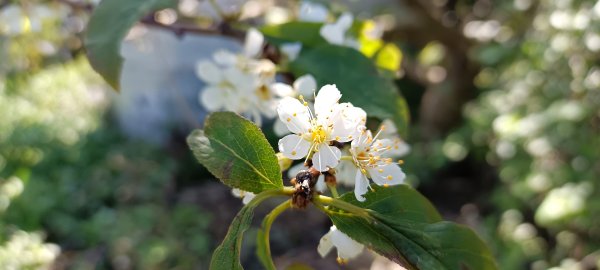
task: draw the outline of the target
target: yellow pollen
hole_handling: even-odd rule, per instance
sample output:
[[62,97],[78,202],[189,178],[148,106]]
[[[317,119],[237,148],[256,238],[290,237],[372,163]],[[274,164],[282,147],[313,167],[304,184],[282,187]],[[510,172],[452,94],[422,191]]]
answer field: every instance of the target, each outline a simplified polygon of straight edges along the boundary
[[378,172],[382,173],[383,171],[384,170],[380,168],[379,170],[378,168]]
[[296,155],[296,151],[292,151],[291,153],[292,155]]
[[259,98],[263,100],[268,100],[271,98],[268,87],[264,84],[257,88],[256,93]]
[[383,186],[386,188],[390,187],[389,186],[389,184],[384,184]]
[[326,130],[322,127],[324,126],[319,125],[313,130],[309,130],[310,133],[311,131],[311,138],[313,142],[319,144],[325,142],[325,141],[327,137]]
[[385,178],[389,181],[393,179],[394,178],[390,175],[389,175]]
[[402,165],[403,163],[404,165],[404,161],[402,160],[398,160],[398,164]]
[[291,121],[291,118],[288,118],[286,119],[288,123],[289,122]]
[[351,139],[352,139],[352,135],[349,135],[348,138]]
[[335,139],[337,141],[339,141],[341,138],[338,136],[336,136]]

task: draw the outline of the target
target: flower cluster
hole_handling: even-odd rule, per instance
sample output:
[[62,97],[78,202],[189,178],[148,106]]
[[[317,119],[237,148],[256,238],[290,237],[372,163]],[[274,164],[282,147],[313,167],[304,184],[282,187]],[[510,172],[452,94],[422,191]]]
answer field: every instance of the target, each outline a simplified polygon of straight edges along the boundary
[[251,119],[260,126],[262,122],[262,117],[272,118],[276,116],[276,107],[279,99],[284,96],[292,94],[274,84],[276,67],[274,63],[267,59],[259,58],[262,52],[264,37],[257,29],[250,29],[246,36],[243,52],[238,54],[223,50],[217,51],[213,56],[212,60],[203,60],[198,62],[196,69],[197,76],[208,84],[200,93],[200,103],[209,111],[227,110],[236,112],[246,116]]
[[279,151],[286,157],[294,160],[303,159],[311,159],[314,168],[322,172],[326,172],[338,165],[342,159],[341,143],[350,143],[350,156],[344,158],[352,162],[355,172],[355,195],[358,201],[364,201],[369,185],[369,178],[378,185],[385,186],[401,184],[404,180],[405,175],[397,163],[387,156],[388,152],[405,148],[399,139],[377,139],[383,128],[374,137],[365,127],[367,115],[365,111],[348,103],[339,103],[341,94],[335,85],[325,85],[320,89],[315,98],[312,111],[309,104],[301,95],[298,99],[285,96],[279,103],[277,110],[280,119],[292,134],[287,135],[278,141]]

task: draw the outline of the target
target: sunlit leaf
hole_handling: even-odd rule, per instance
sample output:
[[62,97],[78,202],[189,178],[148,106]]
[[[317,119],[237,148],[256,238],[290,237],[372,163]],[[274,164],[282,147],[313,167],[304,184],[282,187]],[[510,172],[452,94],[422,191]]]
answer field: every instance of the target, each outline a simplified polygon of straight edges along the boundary
[[259,128],[253,123],[232,112],[217,112],[212,114],[206,119],[204,130],[195,130],[188,136],[187,141],[189,146],[200,163],[204,165],[208,170],[225,184],[231,187],[257,193],[265,190],[282,188],[283,184],[277,159],[274,151]]
[[145,15],[153,11],[176,6],[177,0],[102,0],[94,10],[87,27],[84,42],[88,57],[93,68],[117,91],[120,89],[120,77],[123,59],[120,55],[120,46],[123,39],[133,24]]

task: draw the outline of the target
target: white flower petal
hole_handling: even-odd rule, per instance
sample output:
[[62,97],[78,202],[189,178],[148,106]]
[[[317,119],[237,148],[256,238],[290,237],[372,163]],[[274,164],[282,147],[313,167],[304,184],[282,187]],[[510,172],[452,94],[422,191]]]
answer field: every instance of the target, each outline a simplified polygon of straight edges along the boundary
[[352,140],[358,137],[362,131],[362,128],[366,122],[366,112],[360,108],[352,106],[352,104],[348,103],[344,103],[336,106],[333,113],[329,116],[330,118],[330,122],[333,126],[333,130],[331,136],[340,142],[347,142]]
[[334,105],[338,103],[341,97],[341,92],[337,89],[336,85],[329,84],[322,87],[319,91],[316,97],[314,106],[315,110],[315,114],[320,118],[330,114],[334,110]]
[[322,256],[320,257],[325,257],[331,250],[333,247],[333,243],[331,238],[333,233],[332,230],[330,230],[321,238],[317,249],[319,254]]
[[247,33],[246,35],[244,47],[244,54],[249,57],[254,58],[258,56],[262,51],[262,49],[264,41],[264,37],[261,32],[254,28],[250,28]]
[[356,199],[361,202],[365,201],[365,199],[363,195],[367,193],[369,185],[369,181],[366,176],[362,173],[360,169],[356,169],[355,184],[355,189],[354,191]]
[[302,1],[301,5],[299,9],[298,19],[299,21],[316,22],[324,22],[327,18],[329,12],[327,8],[320,4],[309,1]]
[[200,102],[207,111],[216,111],[220,109],[224,106],[224,101],[226,97],[225,95],[226,90],[221,88],[211,87],[205,87],[200,93],[199,98]]
[[397,185],[403,183],[405,178],[405,175],[397,163],[391,163],[389,164],[381,165],[374,168],[369,168],[367,169],[370,175],[372,180],[377,184],[381,186],[388,185]]
[[213,58],[216,63],[225,66],[234,66],[237,64],[238,56],[235,54],[229,51],[225,50],[219,50],[214,53]]
[[391,119],[385,119],[381,124],[382,127],[385,127],[383,131],[382,129],[381,135],[385,137],[389,137],[396,136],[398,131],[394,123]]
[[223,78],[223,71],[211,61],[204,60],[198,62],[196,66],[196,73],[199,78],[208,83],[213,84],[217,84],[221,82]]
[[304,166],[304,162],[297,163],[299,164],[294,165],[288,169],[288,173],[287,174],[290,179],[294,178],[301,170],[305,170],[307,168]]
[[330,168],[333,168],[337,166],[341,157],[341,151],[336,147],[330,146],[326,143],[321,143],[318,147],[318,151],[314,153],[312,160],[314,167],[318,170],[322,172],[326,171]]
[[250,192],[245,192],[244,197],[243,195],[243,199],[242,201],[244,205],[248,204],[248,203],[253,200],[256,195],[254,193]]
[[[337,184],[352,187],[355,185],[355,179],[356,167],[353,162],[341,162],[335,168],[336,172],[336,176]],[[347,155],[349,155],[348,151],[342,151],[342,156]]]
[[344,233],[336,229],[332,230],[331,240],[333,244],[337,249],[338,253],[338,257],[344,260],[352,259],[357,256],[363,251],[364,247],[363,245],[357,242]]
[[295,93],[294,89],[290,85],[283,83],[274,83],[269,86],[271,91],[276,95],[280,97],[293,96]]
[[356,153],[363,151],[371,145],[372,141],[372,134],[370,130],[362,129],[359,134],[358,137],[351,142],[351,149]]
[[274,122],[273,129],[275,134],[279,137],[281,137],[290,133],[290,132],[287,127],[280,119],[276,119]]
[[308,153],[311,146],[311,143],[305,140],[300,136],[293,134],[291,134],[286,136],[279,140],[278,147],[279,145],[279,151],[283,154],[288,158],[296,160],[305,157]]
[[237,188],[233,188],[231,191],[232,195],[238,198],[242,198],[245,192],[246,191],[243,191]]
[[393,142],[392,147],[386,154],[387,156],[396,157],[401,157],[406,155],[410,152],[411,148],[409,144],[408,144],[404,141],[398,138],[391,141]]
[[323,174],[320,174],[318,178],[315,187],[317,191],[324,193],[327,189],[327,184],[325,182],[324,178],[325,178]]
[[316,91],[317,84],[315,79],[312,75],[308,74],[306,74],[296,79],[294,83],[293,82],[293,87],[299,94],[304,96],[307,97],[312,97],[314,92]]
[[279,115],[279,119],[284,123],[291,132],[297,134],[306,133],[310,127],[310,115],[307,107],[303,105],[300,101],[294,98],[289,97],[285,97],[280,100],[279,104],[277,107],[277,111]]
[[341,29],[344,29],[344,32],[348,30],[352,25],[353,21],[353,17],[352,13],[348,12],[345,12],[339,17],[336,23]]
[[340,27],[339,25],[335,24],[325,24],[320,28],[319,33],[327,42],[331,44],[342,45],[344,42],[345,30]]
[[302,48],[302,43],[298,42],[293,42],[295,43],[287,43],[283,44],[280,46],[280,50],[283,54],[287,56],[288,60],[291,61],[295,60],[299,54]]
[[244,72],[238,68],[232,67],[224,70],[224,76],[227,81],[231,84],[240,95],[255,95],[256,91],[255,91],[259,85],[259,78],[255,75],[248,73]]

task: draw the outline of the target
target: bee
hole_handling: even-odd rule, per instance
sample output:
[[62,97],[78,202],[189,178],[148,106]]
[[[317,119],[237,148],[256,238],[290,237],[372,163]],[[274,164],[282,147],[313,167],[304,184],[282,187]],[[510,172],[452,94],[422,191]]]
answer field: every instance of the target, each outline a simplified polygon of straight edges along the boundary
[[320,172],[312,167],[307,170],[302,170],[290,181],[294,186],[296,191],[294,193],[292,197],[292,202],[296,207],[301,208],[305,208],[308,204],[312,198],[314,191],[314,187],[320,174]]

